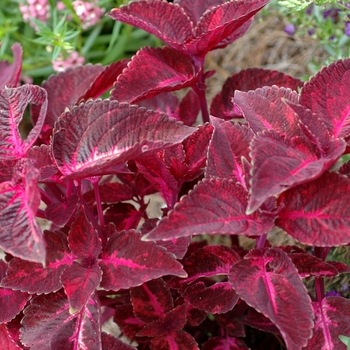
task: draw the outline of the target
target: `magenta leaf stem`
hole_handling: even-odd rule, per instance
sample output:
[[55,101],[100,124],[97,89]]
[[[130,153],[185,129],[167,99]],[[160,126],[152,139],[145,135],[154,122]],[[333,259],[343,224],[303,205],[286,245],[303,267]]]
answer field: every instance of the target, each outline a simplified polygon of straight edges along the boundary
[[92,181],[93,186],[96,200],[96,204],[98,213],[99,220],[101,227],[104,227],[104,220],[103,211],[102,207],[100,194],[98,186],[98,183],[100,179],[100,177],[99,176],[97,181]]

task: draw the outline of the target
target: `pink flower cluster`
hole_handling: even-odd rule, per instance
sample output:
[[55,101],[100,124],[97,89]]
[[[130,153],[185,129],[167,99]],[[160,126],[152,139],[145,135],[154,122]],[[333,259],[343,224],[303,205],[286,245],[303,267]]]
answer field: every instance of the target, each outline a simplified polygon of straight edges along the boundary
[[79,16],[82,23],[83,28],[86,29],[96,24],[99,20],[103,14],[103,10],[100,7],[96,6],[97,1],[92,1],[90,2],[86,1],[76,0],[72,2],[73,7],[77,15]]
[[52,61],[53,69],[58,72],[64,71],[65,70],[70,67],[72,67],[83,64],[86,58],[79,56],[78,52],[74,51],[70,51],[69,53],[68,51],[69,56],[65,58],[62,54],[59,55],[57,59]]
[[25,0],[27,1],[22,1],[19,6],[21,12],[23,16],[23,20],[26,22],[29,22],[31,26],[37,30],[38,30],[37,26],[30,20],[30,16],[37,19],[44,23],[46,23],[49,16],[49,5],[48,0]]

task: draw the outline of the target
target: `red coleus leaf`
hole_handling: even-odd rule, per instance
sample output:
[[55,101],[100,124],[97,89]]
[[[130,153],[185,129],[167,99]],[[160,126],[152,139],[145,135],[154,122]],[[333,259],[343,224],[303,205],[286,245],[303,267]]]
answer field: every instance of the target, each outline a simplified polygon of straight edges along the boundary
[[22,169],[18,169],[18,171],[22,170],[22,177],[23,186],[19,184],[15,184],[11,182],[4,182],[0,184],[0,247],[5,251],[13,255],[30,261],[44,263],[46,251],[45,244],[39,224],[36,221],[36,213],[40,203],[40,193],[37,186],[38,172],[36,169],[30,169],[28,165],[24,165]]
[[213,337],[203,344],[202,350],[250,350],[247,346],[242,340],[235,338],[227,336],[225,338],[219,337]]
[[89,301],[91,296],[95,291],[99,284],[101,280],[102,273],[100,269],[97,265],[97,261],[93,262],[87,261],[87,259],[83,259],[82,263],[75,262],[64,270],[61,276],[61,281],[69,301],[70,307],[70,313],[75,313],[82,310]]
[[181,51],[185,42],[193,37],[192,28],[192,24],[187,16],[180,6],[171,4],[164,1],[154,0],[149,0],[147,1],[138,1],[113,9],[110,13],[106,14],[115,20],[124,22],[140,28],[159,37],[163,41],[175,49]]
[[[131,61],[128,66],[118,78],[114,85],[114,89],[111,92],[111,98],[123,102],[134,103],[140,100],[152,97],[161,92],[166,92],[178,90],[188,86],[193,86],[196,82],[198,77],[196,74],[194,66],[188,57],[180,52],[168,47],[156,48],[145,47],[138,51]],[[136,79],[138,83],[135,84]]]
[[253,68],[251,69],[243,70],[234,74],[226,80],[220,93],[216,95],[211,104],[210,110],[212,115],[218,118],[227,119],[237,118],[242,116],[240,111],[233,104],[232,99],[236,90],[246,92],[250,90],[254,90],[266,86],[271,86],[276,85],[280,87],[289,88],[296,91],[298,88],[303,86],[303,82],[283,73],[277,71],[258,68]]
[[66,268],[72,264],[73,258],[70,253],[67,241],[67,236],[65,233],[58,231],[52,232],[46,230],[44,234],[46,245],[46,265],[45,269],[40,263],[26,261],[18,258],[14,258],[10,260],[7,275],[1,282],[1,286],[15,290],[19,290],[33,294],[37,294],[54,292],[60,289],[62,286],[60,279],[61,274]]
[[52,141],[53,155],[59,169],[65,177],[74,178],[80,178],[104,174],[114,167],[123,165],[128,160],[136,157],[144,152],[157,149],[173,143],[180,142],[192,133],[195,129],[182,125],[164,114],[125,104],[120,104],[115,101],[104,100],[90,101],[75,107],[70,111],[65,111],[56,123]]
[[5,61],[0,61],[0,91],[6,87],[4,86],[11,87],[16,87],[18,84],[22,68],[22,55],[23,53],[21,45],[19,43],[15,43],[12,47],[12,50],[14,58],[12,65]]
[[71,226],[71,230],[69,232],[68,241],[69,247],[74,255],[79,259],[86,259],[86,263],[88,264],[88,259],[93,264],[93,259],[98,257],[101,251],[101,240],[98,235],[92,224],[86,219],[85,212],[82,207],[78,216],[74,222]]
[[[270,319],[279,329],[286,343],[288,349],[299,349],[307,344],[308,339],[312,337],[313,317],[314,317],[310,299],[299,275],[293,264],[286,254],[277,248],[263,250],[253,250],[246,255],[245,259],[236,263],[232,268],[229,275],[229,279],[238,295],[250,305]],[[259,298],[255,297],[259,294]]]
[[350,59],[344,59],[335,62],[324,68],[319,72],[305,84],[301,92],[300,103],[321,118],[326,125],[331,135],[344,138],[350,135],[350,102],[349,98],[350,92],[350,87],[349,83],[350,77]]
[[[44,122],[47,106],[47,95],[44,89],[37,86],[25,84],[17,88],[6,88],[0,92],[0,158],[8,160],[13,159],[18,159],[24,157],[29,148],[31,147],[38,137]],[[37,123],[29,133],[26,140],[22,140],[18,127],[23,118],[26,107],[30,103],[38,106],[38,116]]]
[[21,340],[25,346],[35,349],[80,349],[101,350],[100,311],[100,306],[97,297],[93,296],[82,310],[72,316],[69,312],[69,304],[66,297],[62,291],[39,296],[32,299],[30,304],[24,311],[24,317],[22,321]]
[[250,236],[251,235],[259,235],[268,232],[273,226],[273,218],[266,217],[258,213],[250,215],[245,214],[247,203],[247,191],[233,180],[213,178],[203,180],[186,196],[182,198],[168,216],[162,219],[157,227],[144,237],[144,239],[159,239],[166,240],[179,237],[201,234],[233,234]]
[[[19,291],[15,291],[10,289],[0,288],[0,323],[6,323],[13,319],[16,315],[22,311],[30,297],[30,295],[23,293]],[[4,261],[0,260],[0,281],[5,277],[7,265]],[[2,341],[0,340],[0,345]],[[1,336],[0,334],[0,338],[1,340]]]
[[328,151],[329,153],[323,157],[316,152],[314,146],[309,141],[302,137],[296,136],[291,139],[284,138],[274,131],[270,130],[258,134],[251,142],[252,172],[249,205],[246,213],[252,213],[269,197],[273,196],[301,183],[317,178],[327,169],[331,167],[343,153],[345,148],[345,144],[343,140],[339,139],[332,142]]
[[167,334],[170,336],[174,332],[181,330],[185,326],[186,320],[186,312],[187,304],[182,304],[171,310],[162,317],[158,317],[158,319],[150,323],[146,324],[142,330],[138,334],[138,336],[142,336],[155,337]]
[[190,303],[193,307],[204,310],[213,314],[220,313],[224,313],[230,311],[236,304],[239,298],[233,289],[231,284],[228,282],[219,282],[207,287],[204,283],[200,281],[188,287],[182,295],[186,301]]
[[184,349],[189,350],[199,350],[198,344],[191,335],[185,332],[179,331],[177,332],[173,332],[167,335],[162,335],[164,336],[154,338],[151,343],[151,350],[180,350]]
[[200,102],[198,96],[193,90],[189,90],[188,92],[181,101],[179,105],[179,112],[178,110],[179,117],[178,117],[180,121],[184,122],[185,125],[191,126],[196,122],[198,114],[200,110]]
[[234,97],[234,101],[242,111],[244,116],[252,130],[256,133],[265,130],[273,130],[290,138],[297,135],[300,135],[300,129],[298,123],[298,119],[293,110],[282,100],[285,99],[294,103],[298,103],[298,95],[296,91],[275,86],[265,86],[265,87],[246,92],[236,91]]
[[187,276],[181,265],[172,254],[167,253],[163,247],[158,246],[153,242],[141,242],[141,234],[132,230],[115,233],[109,240],[103,253],[99,264],[103,272],[103,277],[100,286],[105,289],[115,291],[140,285],[145,282],[166,275],[175,275],[181,277]]
[[106,334],[105,332],[102,332],[101,341],[102,339],[102,350],[136,350],[136,348],[129,345],[116,338],[110,334]]
[[[85,66],[79,66],[68,69],[55,75],[50,76],[48,80],[43,83],[42,86],[47,92],[48,98],[48,105],[47,114],[45,120],[45,131],[50,132],[59,116],[64,112],[65,108],[69,108],[77,102],[80,97],[84,94],[91,84],[99,75],[104,69],[101,65],[87,65]],[[34,124],[37,124],[39,114],[37,107],[32,107],[31,113]]]
[[278,328],[266,317],[261,313],[252,308],[249,308],[247,313],[240,318],[242,324],[258,329],[264,332],[267,332],[276,334],[280,335],[280,332]]
[[170,311],[173,309],[173,301],[170,290],[162,279],[157,279],[142,284],[141,286],[132,288],[131,291],[131,299],[134,311],[135,316],[139,318],[143,322],[147,323],[155,321],[163,317]]
[[105,92],[112,87],[117,78],[123,71],[127,66],[129,59],[123,59],[123,60],[115,62],[104,68],[100,73],[94,80],[89,87],[80,98],[75,101],[77,103],[88,100],[90,98],[95,99],[99,97]]
[[45,210],[46,219],[50,221],[58,227],[66,225],[74,213],[78,202],[78,195],[73,195],[63,202],[54,203],[48,204]]
[[22,348],[17,345],[16,345],[7,328],[5,324],[1,324],[0,327],[0,348],[6,350],[22,350]]
[[339,273],[336,267],[331,264],[309,254],[305,251],[295,246],[287,246],[285,247],[278,247],[282,250],[287,253],[289,257],[292,261],[294,265],[298,270],[300,276],[303,277],[318,276],[333,277],[338,275]]
[[321,177],[315,180],[286,191],[279,197],[278,202],[281,208],[276,224],[296,239],[301,242],[308,245],[323,246],[332,246],[348,244],[350,241],[349,231],[350,219],[350,209],[348,205],[350,192],[350,180],[340,174],[333,172],[325,172]]
[[[197,8],[196,12],[188,12],[188,4],[184,1],[184,9],[181,8],[182,2],[178,2],[180,6],[157,0],[143,1],[133,2],[126,6],[122,6],[118,9],[113,9],[108,15],[114,19],[136,26],[148,32],[157,36],[176,50],[188,52],[192,55],[203,57],[209,51],[219,47],[223,47],[239,37],[248,29],[251,17],[269,2],[269,0],[249,1],[231,1],[227,2],[219,1],[204,2],[208,7],[200,5],[200,7],[190,4]],[[198,18],[198,24],[192,21]]]
[[309,350],[320,349],[322,344],[322,350],[334,350],[332,349],[346,350],[346,345],[339,340],[339,335],[350,336],[350,300],[339,297],[326,297],[320,302],[314,302],[313,305],[316,317],[313,336],[309,341],[305,349]]
[[211,117],[211,121],[215,128],[209,148],[206,172],[206,177],[210,177],[233,178],[245,188],[247,188],[246,184],[247,180],[244,171],[242,160],[243,157],[250,163],[249,145],[254,135],[250,128],[244,125],[238,123],[226,122],[217,118]]
[[[239,0],[235,1],[225,1],[222,5],[216,6],[205,12],[194,29],[194,34],[195,38],[186,43],[186,49],[190,54],[198,56],[203,56],[209,51],[219,47],[224,47],[228,44],[236,39],[247,31],[250,23],[246,24],[251,18],[269,2],[269,0]],[[230,36],[231,41],[222,42]]]

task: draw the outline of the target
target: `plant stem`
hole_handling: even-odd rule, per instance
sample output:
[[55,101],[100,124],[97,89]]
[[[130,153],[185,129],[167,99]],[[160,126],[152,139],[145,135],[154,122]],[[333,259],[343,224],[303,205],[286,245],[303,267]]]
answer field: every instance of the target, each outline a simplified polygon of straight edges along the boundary
[[101,199],[99,191],[98,184],[99,181],[94,181],[93,184],[96,201],[97,208],[99,220],[101,227],[104,227],[104,220],[103,211],[101,203]]

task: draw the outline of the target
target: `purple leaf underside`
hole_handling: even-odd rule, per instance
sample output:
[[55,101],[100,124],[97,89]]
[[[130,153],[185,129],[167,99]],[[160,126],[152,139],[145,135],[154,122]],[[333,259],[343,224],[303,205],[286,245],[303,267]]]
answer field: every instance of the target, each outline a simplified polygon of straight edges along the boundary
[[276,224],[300,242],[307,245],[326,246],[334,246],[348,244],[350,241],[349,231],[350,223],[350,209],[348,205],[350,192],[350,180],[340,174],[333,172],[325,172],[320,178],[289,190],[282,194],[278,201],[280,206],[283,208],[279,214]]
[[[248,253],[245,258],[234,265],[231,270],[229,275],[229,279],[238,295],[250,305],[270,319],[279,329],[286,343],[288,349],[297,350],[306,345],[308,340],[312,337],[313,319],[314,316],[310,298],[304,285],[297,271],[292,262],[284,252],[277,248],[263,250],[253,250]],[[259,298],[255,297],[259,294]]]
[[128,65],[128,66],[118,78],[114,85],[114,89],[111,92],[111,99],[121,102],[135,103],[140,100],[152,97],[162,92],[168,92],[178,90],[195,84],[198,78],[194,67],[189,58],[180,52],[168,47],[156,48],[145,47],[137,52]]
[[147,281],[166,275],[175,275],[181,277],[187,276],[181,265],[172,254],[167,253],[163,247],[158,246],[153,242],[141,242],[141,234],[131,230],[116,233],[110,238],[102,256],[102,259],[99,264],[103,272],[103,276],[100,286],[105,289],[115,291],[138,286]]
[[145,236],[145,239],[168,240],[174,238],[193,235],[204,234],[233,234],[250,236],[263,234],[269,231],[273,226],[273,219],[257,213],[250,215],[245,214],[247,203],[247,191],[233,180],[213,178],[201,181],[187,196],[183,197],[167,217],[163,218],[155,229]]
[[22,59],[23,51],[21,45],[18,43],[16,43],[11,47],[12,49],[14,59],[12,64],[6,61],[0,61],[0,91],[4,89],[5,87],[12,88],[16,87],[18,84],[22,68]]
[[180,142],[192,133],[196,129],[179,124],[173,119],[169,119],[165,114],[152,111],[147,111],[143,108],[139,108],[135,105],[131,106],[125,103],[121,104],[115,101],[104,100],[90,101],[75,107],[71,111],[67,111],[60,117],[55,126],[52,144],[54,158],[59,169],[66,178],[81,178],[103,174],[115,171],[117,167],[124,166],[125,162],[147,151],[154,150],[170,144]]

